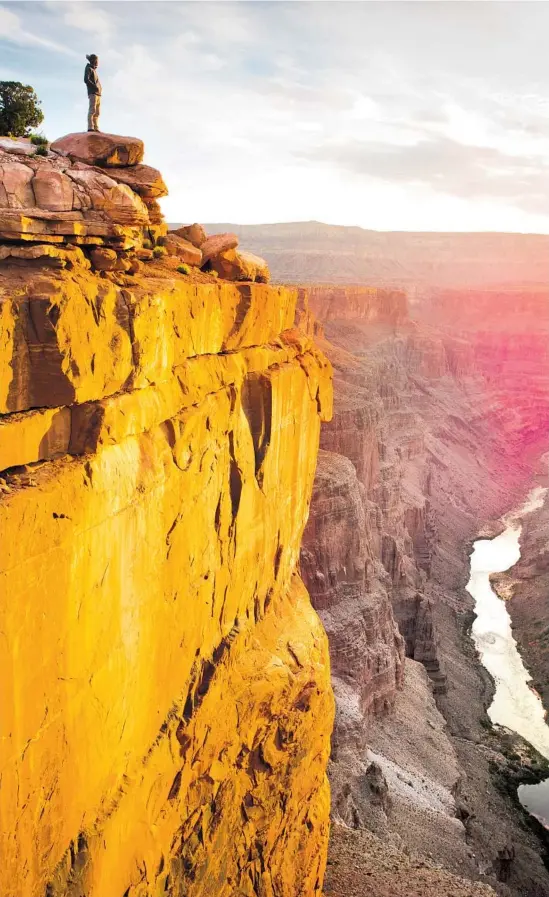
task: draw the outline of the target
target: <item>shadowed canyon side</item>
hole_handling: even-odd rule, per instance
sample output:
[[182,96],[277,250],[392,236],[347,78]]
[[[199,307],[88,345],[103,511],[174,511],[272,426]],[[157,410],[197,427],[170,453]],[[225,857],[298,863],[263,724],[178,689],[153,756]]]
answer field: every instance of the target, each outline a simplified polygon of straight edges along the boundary
[[[0,315],[0,470],[2,686],[0,893],[5,897],[142,897],[155,895],[279,897],[320,897],[327,851],[329,796],[326,774],[333,709],[326,636],[296,569],[314,477],[321,421],[331,415],[331,368],[312,340],[305,296],[296,289],[221,281],[204,262],[207,253],[179,236],[167,237],[152,189],[163,190],[158,173],[139,165],[101,171],[73,158],[69,139],[64,151],[39,160],[2,156],[0,171],[13,199],[1,204]],[[243,271],[233,240],[209,248],[215,258]]]
[[[436,296],[411,318],[405,294],[391,289],[319,286],[310,288],[312,310],[319,316],[318,340],[334,366],[334,415],[321,431],[321,453],[301,555],[302,574],[329,635],[337,710],[330,771],[333,817],[353,830],[368,829],[400,848],[436,860],[452,872],[485,881],[504,897],[537,897],[548,892],[549,882],[536,837],[520,824],[514,802],[495,786],[494,769],[505,780],[513,752],[519,752],[526,767],[530,761],[522,745],[508,744],[483,724],[491,687],[479,665],[468,636],[473,604],[464,587],[468,578],[467,548],[484,523],[508,509],[510,500],[528,488],[546,442],[549,402],[548,346],[536,336],[548,296],[537,289],[531,292],[534,314],[523,325],[520,343],[529,347],[522,382],[517,382],[520,351],[514,351],[516,299],[512,292],[500,294],[499,335],[485,315],[475,316],[475,295],[462,294],[455,325],[443,302],[436,321]],[[358,860],[345,837],[335,828],[326,891],[332,897],[360,892],[360,875],[376,876],[373,866]],[[509,842],[517,848],[510,881],[500,881],[498,853]],[[378,893],[397,893],[397,879],[380,877]],[[355,860],[355,871],[345,875],[340,867],[342,855]]]

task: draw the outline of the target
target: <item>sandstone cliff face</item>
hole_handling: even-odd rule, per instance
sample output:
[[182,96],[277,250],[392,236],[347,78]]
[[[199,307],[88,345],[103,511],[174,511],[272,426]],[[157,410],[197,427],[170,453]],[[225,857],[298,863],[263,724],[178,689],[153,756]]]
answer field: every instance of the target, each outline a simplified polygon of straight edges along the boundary
[[333,714],[326,637],[295,568],[313,484],[320,425],[331,413],[331,368],[295,317],[308,321],[302,293],[258,284],[223,284],[204,274],[184,279],[160,259],[135,276],[118,272],[93,274],[86,252],[71,250],[71,263],[52,269],[42,254],[33,263],[8,255],[0,268],[0,527],[2,535],[0,604],[2,712],[0,815],[0,892],[7,897],[204,895],[263,897],[310,897],[321,893],[328,837],[329,790],[325,774]]

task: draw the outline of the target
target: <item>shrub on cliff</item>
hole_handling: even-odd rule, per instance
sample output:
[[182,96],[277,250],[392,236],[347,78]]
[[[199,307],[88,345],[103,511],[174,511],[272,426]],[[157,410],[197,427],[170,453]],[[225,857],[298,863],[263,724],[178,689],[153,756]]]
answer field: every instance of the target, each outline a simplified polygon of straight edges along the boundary
[[39,126],[43,120],[43,114],[40,108],[40,102],[32,86],[13,81],[0,81],[0,134],[17,137],[28,136],[31,128]]
[[38,147],[46,147],[50,144],[48,140],[43,133],[39,133],[30,135],[30,143]]

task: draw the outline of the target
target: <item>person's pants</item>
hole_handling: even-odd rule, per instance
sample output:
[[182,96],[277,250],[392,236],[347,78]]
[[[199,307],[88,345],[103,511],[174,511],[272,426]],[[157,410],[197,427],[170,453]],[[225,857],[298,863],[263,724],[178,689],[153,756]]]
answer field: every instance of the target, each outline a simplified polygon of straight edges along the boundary
[[88,130],[92,130],[99,131],[98,124],[100,109],[101,97],[97,94],[90,94],[89,97],[88,124]]

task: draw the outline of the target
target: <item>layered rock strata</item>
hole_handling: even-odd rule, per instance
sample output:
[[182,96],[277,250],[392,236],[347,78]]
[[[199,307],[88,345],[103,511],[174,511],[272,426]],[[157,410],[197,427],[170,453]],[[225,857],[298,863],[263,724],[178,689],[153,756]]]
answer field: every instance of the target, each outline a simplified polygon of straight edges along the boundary
[[[132,189],[131,175],[146,167],[138,164],[143,154],[143,146],[130,168],[114,164],[109,157],[96,156],[92,146],[85,159],[63,154],[62,141],[58,141],[58,152],[48,152],[46,156],[8,153],[0,147],[0,239],[4,245],[17,241],[90,246],[107,245],[123,251],[139,247],[151,228],[157,236],[168,230],[161,222],[155,199],[167,193],[159,172],[147,168],[150,184],[156,184],[155,192]],[[80,135],[85,145],[91,145],[94,135]],[[98,167],[97,162],[104,162],[105,168]],[[118,143],[128,141],[124,138],[118,138]]]
[[143,163],[144,143],[136,138],[101,133],[87,132],[67,135],[39,151],[27,139],[0,141],[0,243],[0,261],[9,257],[25,261],[46,258],[59,267],[72,264],[70,251],[79,246],[90,250],[89,257],[95,269],[137,273],[141,262],[169,255],[173,268],[186,275],[188,266],[201,268],[225,280],[267,283],[271,276],[265,260],[237,248],[239,239],[233,234],[219,234],[208,237],[202,227],[196,224],[177,229],[169,234],[158,200],[168,193],[159,170]]
[[[161,257],[134,275],[111,271],[95,274],[84,251],[66,248],[70,263],[52,268],[40,254],[34,261],[9,255],[0,266],[0,528],[2,535],[0,586],[2,713],[0,815],[0,892],[7,897],[205,895],[261,897],[320,897],[328,838],[329,789],[325,773],[333,715],[326,636],[297,573],[299,547],[313,484],[320,425],[331,413],[331,367],[313,343],[303,293],[259,284],[227,284],[201,273],[183,278]],[[70,180],[71,163],[46,162]]]
[[[321,445],[331,463],[320,462],[302,554],[302,569],[312,597],[329,629],[337,707],[336,751],[330,766],[333,814],[352,828],[370,828],[402,848],[441,860],[449,869],[474,877],[486,876],[500,895],[539,895],[548,884],[536,839],[517,824],[515,807],[493,787],[490,769],[506,765],[503,750],[481,723],[491,693],[467,637],[471,606],[464,587],[468,577],[467,548],[488,516],[502,513],[531,477],[532,461],[546,440],[543,410],[549,384],[541,353],[530,359],[525,371],[533,376],[535,403],[530,402],[528,383],[515,384],[519,353],[491,379],[473,340],[459,326],[452,329],[403,318],[390,291],[365,289],[361,311],[359,289],[318,288],[313,291],[313,309],[323,318],[321,344],[334,365],[334,416],[322,430]],[[404,639],[408,671],[420,660],[432,680],[405,674],[403,691],[400,653],[389,628],[371,629],[364,662],[356,649],[362,631],[360,608],[371,600],[380,615],[391,609]],[[512,842],[517,847],[510,883],[497,883],[497,854]],[[372,789],[370,771],[375,762],[387,782],[385,806],[380,807],[378,789]],[[371,655],[386,658],[387,677],[377,680],[367,675]],[[444,715],[440,730],[434,714],[432,690]],[[357,601],[358,612],[354,614],[341,599],[342,593]],[[530,434],[520,453],[518,435],[526,424]],[[348,485],[354,472],[359,487],[351,499]],[[357,570],[365,570],[363,593],[356,586]],[[512,346],[512,325],[503,340]],[[363,514],[355,511],[358,494]],[[344,528],[347,516],[354,524]]]

